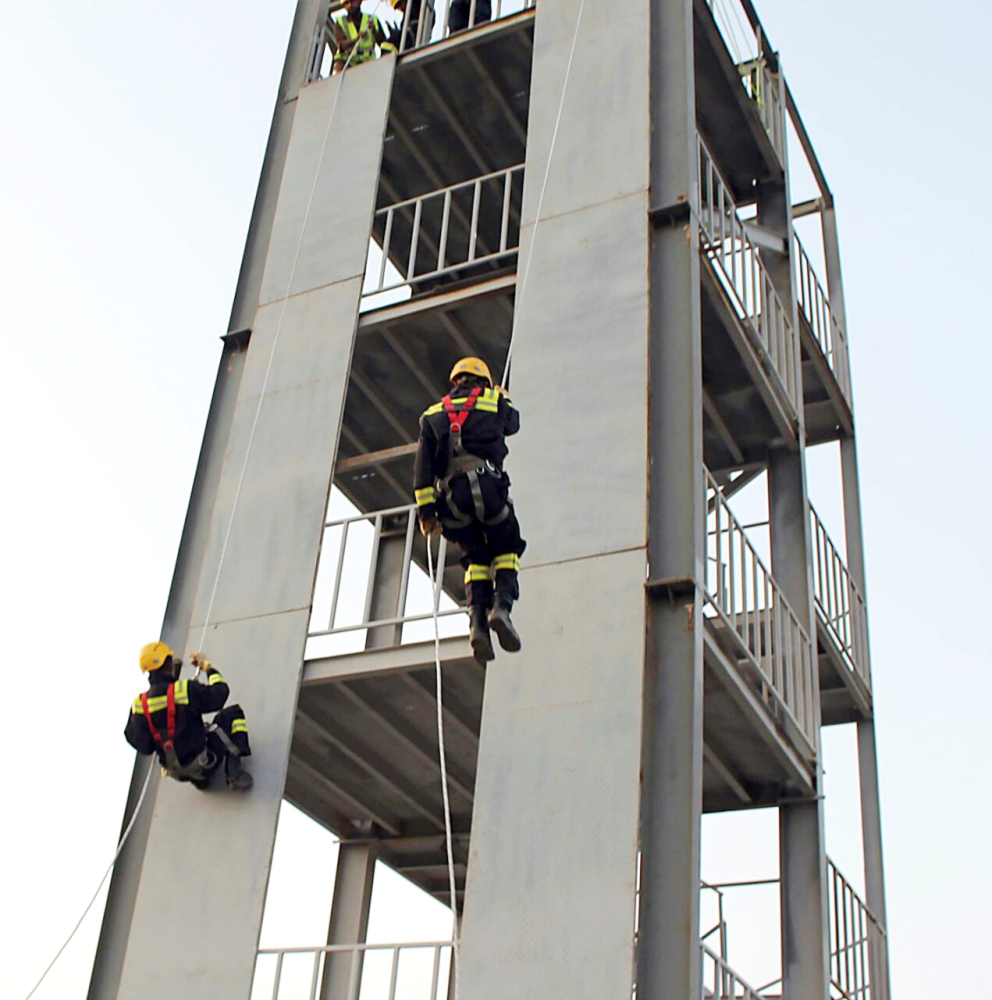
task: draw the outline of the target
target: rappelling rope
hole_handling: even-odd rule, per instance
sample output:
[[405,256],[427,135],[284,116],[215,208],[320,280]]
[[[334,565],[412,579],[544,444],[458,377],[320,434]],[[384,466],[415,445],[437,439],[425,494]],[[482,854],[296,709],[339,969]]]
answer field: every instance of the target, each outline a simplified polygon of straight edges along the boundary
[[582,0],[579,7],[559,105],[538,203],[532,235],[519,293],[515,299],[514,316],[504,369],[500,385],[507,389],[513,348],[517,332],[521,307],[526,291],[538,233],[542,220],[542,211],[550,174],[553,156],[557,141],[567,90],[575,55],[577,40],[586,1]]
[[34,995],[71,941],[96,901],[120,854],[133,828],[151,782],[151,778],[155,768],[155,763],[153,759],[149,767],[142,790],[110,864],[106,870],[95,891],[68,937],[55,955],[25,999],[29,1000]]
[[443,566],[438,566],[438,578],[435,582],[431,537],[426,537],[427,556],[432,599],[435,663],[438,741],[444,817],[450,902],[452,911],[452,942],[454,989],[453,1000],[458,1000],[460,966],[458,913],[454,864],[453,838],[445,751],[439,628],[438,619],[439,589]]
[[[207,611],[201,633],[201,647],[207,630],[241,494],[275,354],[281,333],[287,304],[296,272],[321,170],[346,73],[358,48],[357,39],[341,71],[341,80],[335,94],[324,135],[307,205],[285,293],[282,299],[279,317],[253,419],[245,454],[212,588]],[[130,819],[121,837],[112,860],[93,895],[73,929],[25,1000],[30,1000],[72,940],[97,898],[119,857],[132,831],[148,790],[156,762],[152,760],[143,788]],[[379,0],[369,21],[370,27],[384,0]],[[198,665],[194,678],[201,671]]]

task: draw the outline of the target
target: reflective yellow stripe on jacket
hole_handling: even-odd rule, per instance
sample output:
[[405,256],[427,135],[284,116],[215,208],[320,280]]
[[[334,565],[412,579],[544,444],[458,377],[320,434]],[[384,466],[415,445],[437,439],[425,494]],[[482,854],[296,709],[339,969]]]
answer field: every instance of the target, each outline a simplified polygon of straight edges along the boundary
[[[183,680],[176,683],[175,688],[175,704],[189,705],[187,681]],[[167,708],[168,700],[167,695],[148,697],[149,712],[153,713]],[[140,695],[133,703],[133,713],[144,715],[144,709]]]
[[434,487],[427,487],[415,490],[415,497],[418,508],[436,503],[436,495]]

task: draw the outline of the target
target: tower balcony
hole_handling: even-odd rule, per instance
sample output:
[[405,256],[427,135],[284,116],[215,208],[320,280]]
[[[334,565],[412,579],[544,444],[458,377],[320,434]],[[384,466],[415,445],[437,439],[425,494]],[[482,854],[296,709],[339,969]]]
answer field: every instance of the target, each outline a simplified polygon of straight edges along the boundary
[[870,660],[867,611],[865,600],[815,510],[810,504],[810,513],[813,560],[812,564],[814,599],[817,622],[817,645],[821,695],[821,713],[824,724],[843,723],[871,717],[872,705]]
[[715,479],[707,472],[707,555],[704,581],[706,633],[704,643],[704,808],[711,811],[771,803],[783,797],[811,794],[813,786],[812,770],[818,747],[813,647],[810,637],[729,506]]
[[802,352],[804,409],[807,440],[811,444],[834,440],[840,435],[848,436],[853,433],[853,403],[848,346],[846,335],[831,306],[830,301],[798,236],[794,232],[793,243],[796,273],[795,280]]
[[721,169],[738,204],[751,202],[756,181],[782,179],[787,161],[785,123],[779,80],[768,54],[760,27],[752,17],[754,9],[737,1],[694,0],[694,36],[698,127]]
[[716,469],[764,461],[769,444],[776,441],[795,442],[797,435],[797,416],[802,397],[798,379],[799,343],[797,333],[762,260],[759,248],[741,219],[729,187],[701,136],[697,139],[700,211],[700,250],[702,257],[702,307],[704,344],[703,377],[707,401],[708,433],[707,462]]
[[[348,986],[338,1000],[395,1000],[399,997],[416,997],[422,1000],[443,1000],[451,996],[453,944],[452,940],[393,943],[362,943],[258,948],[252,997],[279,1000],[316,1000],[321,994],[326,967],[341,962],[345,973],[339,981]],[[886,932],[830,858],[827,862],[828,893],[830,997],[834,1000],[889,1000],[887,977]],[[719,924],[699,941],[700,989],[698,1000],[777,1000],[779,979],[755,989],[730,963],[726,945],[726,926],[721,918]],[[720,945],[717,950],[707,943],[714,932],[720,930]],[[637,996],[636,984],[632,984],[631,996]],[[703,884],[701,892],[713,887]]]

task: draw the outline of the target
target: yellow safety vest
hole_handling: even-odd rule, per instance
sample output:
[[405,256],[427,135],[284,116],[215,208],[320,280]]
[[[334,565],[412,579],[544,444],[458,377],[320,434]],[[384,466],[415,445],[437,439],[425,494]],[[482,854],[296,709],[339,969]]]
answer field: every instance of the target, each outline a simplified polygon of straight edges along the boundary
[[[362,12],[361,26],[357,28],[347,13],[333,19],[333,23],[340,28],[349,40],[359,39],[356,46],[354,55],[351,59],[351,66],[374,59],[376,55],[376,37],[383,34],[380,22],[376,16]],[[350,52],[339,51],[335,57],[335,62],[343,63],[348,61]],[[395,47],[389,43],[383,43],[383,51],[394,51]]]

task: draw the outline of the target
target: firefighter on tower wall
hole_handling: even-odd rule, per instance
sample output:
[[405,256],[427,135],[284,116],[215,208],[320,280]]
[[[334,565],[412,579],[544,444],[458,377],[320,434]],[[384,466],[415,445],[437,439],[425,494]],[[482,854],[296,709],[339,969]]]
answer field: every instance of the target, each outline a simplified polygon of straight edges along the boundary
[[[142,648],[139,659],[141,670],[148,675],[149,689],[134,700],[125,731],[126,740],[142,755],[157,754],[164,772],[177,780],[191,782],[199,789],[206,789],[216,771],[224,764],[228,787],[245,792],[253,786],[252,776],[244,769],[242,760],[251,754],[244,712],[238,704],[225,707],[230,688],[224,678],[200,652],[192,654],[191,661],[206,677],[206,682],[180,680],[182,662],[164,642],[152,642]],[[204,724],[203,715],[217,712],[212,723]]]
[[522,643],[509,615],[519,595],[518,572],[525,545],[509,494],[510,481],[502,466],[508,453],[505,438],[518,432],[521,421],[505,390],[493,386],[490,370],[480,358],[464,358],[456,363],[450,375],[452,387],[448,395],[421,414],[414,487],[421,532],[428,537],[439,532],[461,547],[473,653],[483,663],[495,658],[489,629],[494,630],[504,651],[517,652]]

